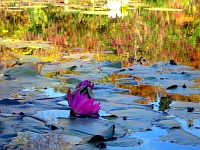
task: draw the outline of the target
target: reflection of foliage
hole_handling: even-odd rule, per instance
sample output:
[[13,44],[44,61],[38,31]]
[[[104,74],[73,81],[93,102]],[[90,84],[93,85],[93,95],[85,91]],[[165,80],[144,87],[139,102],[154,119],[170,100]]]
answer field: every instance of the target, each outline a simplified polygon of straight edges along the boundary
[[[196,54],[199,50],[200,40],[200,23],[199,16],[185,16],[184,13],[169,12],[169,20],[166,19],[166,12],[158,11],[148,11],[141,8],[138,15],[138,11],[130,10],[129,15],[122,18],[111,19],[106,16],[96,15],[88,15],[77,12],[67,12],[61,11],[62,7],[49,6],[45,8],[29,8],[21,12],[0,12],[0,15],[4,17],[0,22],[0,35],[10,37],[28,40],[37,40],[50,41],[56,47],[63,52],[74,52],[74,48],[80,47],[90,51],[92,50],[100,52],[107,50],[114,52],[114,54],[118,54],[118,58],[121,60],[127,59],[128,56],[138,57],[142,55],[150,61],[160,61],[168,59],[177,59],[182,62],[186,61],[188,66],[188,60],[195,58],[199,60]],[[4,30],[10,31],[7,34],[3,33]],[[115,55],[113,55],[112,60],[115,61]],[[180,57],[187,59],[187,60],[179,59]]]
[[62,83],[60,86],[54,87],[54,92],[66,93],[67,91],[66,85],[62,85]]
[[153,101],[156,99],[156,95],[157,93],[158,87],[153,86],[149,85],[136,85],[138,86],[134,85],[120,84],[116,87],[128,89],[131,91],[128,93],[126,93],[126,94],[138,96],[142,97],[147,98]]
[[173,100],[185,102],[200,102],[200,98],[199,94],[195,94],[185,95],[178,94],[174,94],[170,96]]
[[58,71],[47,72],[46,71],[43,75],[48,78],[52,78],[56,76],[58,76],[64,74],[73,74],[80,75],[80,73],[79,72],[75,72],[70,70],[56,70]]
[[127,77],[132,78],[133,78],[137,80],[141,80],[141,78],[133,75],[125,74],[121,74],[113,73],[108,76],[105,76],[98,80],[97,82],[99,82],[105,84],[109,83],[116,84],[118,82],[117,79],[124,78],[129,78]]
[[30,23],[29,31],[31,31],[35,33],[37,36],[40,32],[41,34],[46,25],[48,21],[47,15],[46,14],[43,9],[39,8],[31,8],[27,10],[29,11],[28,12],[30,19],[31,25]]
[[24,39],[24,35],[28,29],[28,17],[26,13],[26,11],[21,11],[11,12],[7,11],[9,12],[0,11],[0,17],[1,15],[0,24],[0,36],[4,36],[5,34],[5,33],[2,34],[1,30],[2,31],[9,31],[6,34],[8,37]]
[[176,8],[184,9],[187,13],[191,14],[195,14],[195,13],[199,12],[200,8],[200,5],[198,0],[180,0],[182,1],[178,0],[142,0],[149,5],[156,7],[161,7]]
[[169,105],[171,104],[172,100],[170,97],[162,97],[160,98],[159,107],[160,112],[161,111],[164,111],[171,108],[170,107]]

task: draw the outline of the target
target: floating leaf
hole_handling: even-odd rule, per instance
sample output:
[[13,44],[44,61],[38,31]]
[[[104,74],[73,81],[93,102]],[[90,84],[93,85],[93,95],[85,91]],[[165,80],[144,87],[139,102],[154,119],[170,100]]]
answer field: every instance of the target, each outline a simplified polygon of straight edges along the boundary
[[120,61],[116,62],[106,61],[100,65],[104,67],[108,67],[121,68],[122,67],[122,63]]
[[67,83],[72,84],[76,84],[82,81],[76,78],[68,78],[66,81]]
[[159,139],[165,142],[168,141],[178,144],[183,145],[187,145],[200,146],[200,139],[197,137],[191,134],[186,132],[181,129],[170,129],[168,132],[168,134],[161,137]]
[[173,85],[168,87],[167,86],[167,90],[169,90],[174,89],[178,87],[178,85]]
[[1,145],[6,145],[7,143],[8,142],[9,142],[11,138],[15,137],[17,135],[13,127],[12,127],[8,124],[2,121],[0,121],[0,134],[1,132],[0,137],[0,145],[3,146]]
[[120,138],[114,141],[109,141],[108,140],[107,145],[112,147],[115,148],[115,147],[119,149],[125,149],[130,147],[131,148],[138,146],[144,143],[143,142],[143,141],[136,138]]
[[111,123],[110,123],[105,120],[96,119],[84,118],[77,118],[75,119],[60,119],[58,126],[58,127],[62,127],[69,135],[69,131],[71,131],[70,135],[71,134],[77,134],[75,135],[80,136],[83,138],[82,142],[85,143],[89,142],[90,141],[107,140],[113,138],[113,137],[115,134],[119,134],[120,130],[115,130],[115,126]]
[[38,75],[38,69],[36,65],[36,64],[31,63],[27,63],[18,67],[12,68],[5,72],[8,74],[13,77],[29,77]]
[[152,124],[153,124],[159,127],[164,128],[170,129],[171,128],[181,128],[181,125],[178,121],[170,119],[162,118],[164,119],[159,119],[152,122]]
[[77,67],[78,66],[73,66],[69,68],[70,71],[74,71]]

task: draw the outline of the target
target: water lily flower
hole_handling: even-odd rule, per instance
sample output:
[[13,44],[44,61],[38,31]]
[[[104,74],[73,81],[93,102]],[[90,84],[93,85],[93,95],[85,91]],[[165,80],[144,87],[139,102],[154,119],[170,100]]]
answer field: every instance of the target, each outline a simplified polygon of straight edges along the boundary
[[81,82],[76,86],[77,89],[81,87],[86,86],[90,87],[91,90],[95,89],[94,88],[94,83],[92,83],[92,82],[88,80],[85,80]]
[[68,103],[70,108],[71,108],[71,110],[70,114],[73,116],[88,116],[98,114],[98,110],[99,111],[101,107],[100,106],[100,102],[94,104],[94,98],[89,98],[87,94],[85,94],[81,93],[80,89],[77,89],[75,94],[72,94],[70,89],[68,89],[67,96]]

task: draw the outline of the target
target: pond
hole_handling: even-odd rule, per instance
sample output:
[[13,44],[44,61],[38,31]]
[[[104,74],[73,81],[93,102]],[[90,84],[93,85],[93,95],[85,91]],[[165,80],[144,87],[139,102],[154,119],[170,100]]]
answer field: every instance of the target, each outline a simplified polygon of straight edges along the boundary
[[[28,6],[24,3],[9,3],[8,7],[0,9],[1,18],[0,23],[0,126],[0,149],[107,149],[112,150],[127,149],[154,149],[158,150],[173,149],[187,149],[196,150],[200,148],[200,47],[200,14],[193,10],[191,14],[180,6],[184,5],[179,2],[179,7],[167,8],[158,8],[147,1],[136,3],[129,0],[129,6],[123,5],[120,12],[110,13],[104,2],[99,1],[95,4],[76,1],[77,3],[66,5],[62,3],[32,3]],[[79,89],[89,94],[90,97],[95,99],[95,104],[99,103],[101,107],[97,115],[85,116],[78,116],[72,112],[72,107],[69,103],[69,89],[76,93],[81,81],[90,80],[95,86]],[[194,3],[194,8],[199,9],[199,3]]]

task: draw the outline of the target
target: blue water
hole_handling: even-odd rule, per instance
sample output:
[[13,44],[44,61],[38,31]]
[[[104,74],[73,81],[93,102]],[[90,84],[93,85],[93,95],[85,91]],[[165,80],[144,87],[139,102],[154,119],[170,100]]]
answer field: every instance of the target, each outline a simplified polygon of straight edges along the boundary
[[58,91],[55,91],[54,88],[50,88],[40,89],[31,88],[33,89],[25,89],[22,91],[34,91],[38,90],[44,92],[44,95],[46,95],[53,98],[54,97],[60,97],[66,95],[65,93],[62,93]]
[[200,146],[194,146],[182,145],[178,145],[174,143],[168,142],[163,142],[158,139],[159,137],[167,134],[167,133],[166,129],[162,129],[154,126],[152,130],[144,132],[136,132],[131,134],[126,138],[134,138],[132,137],[139,139],[143,141],[143,142],[140,146],[132,147],[114,147],[108,146],[107,149],[112,150],[200,150]]

